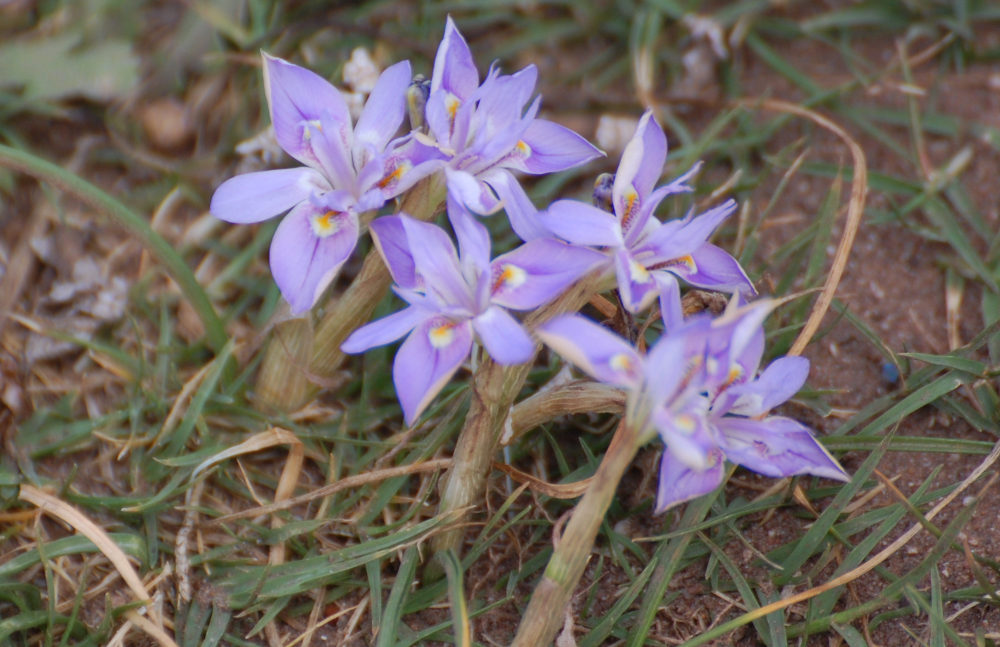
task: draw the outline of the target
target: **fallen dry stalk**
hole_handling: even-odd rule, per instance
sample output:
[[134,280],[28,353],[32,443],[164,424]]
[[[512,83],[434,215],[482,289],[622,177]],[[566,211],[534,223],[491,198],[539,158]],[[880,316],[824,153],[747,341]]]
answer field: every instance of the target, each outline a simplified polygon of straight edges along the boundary
[[851,191],[844,230],[838,244],[832,264],[821,292],[805,325],[793,344],[787,355],[800,355],[819,327],[832,302],[835,293],[841,279],[862,218],[868,188],[867,179],[867,165],[864,153],[857,141],[838,125],[815,111],[793,103],[774,99],[745,99],[735,102],[739,105],[748,108],[760,108],[795,115],[809,120],[839,137],[849,147],[854,163]]
[[354,488],[392,478],[421,473],[437,471],[449,468],[453,459],[447,458],[429,460],[422,463],[378,470],[348,477],[299,496],[270,504],[222,516],[215,519],[213,523],[221,523],[244,518],[253,517],[286,509],[337,493],[342,490]]

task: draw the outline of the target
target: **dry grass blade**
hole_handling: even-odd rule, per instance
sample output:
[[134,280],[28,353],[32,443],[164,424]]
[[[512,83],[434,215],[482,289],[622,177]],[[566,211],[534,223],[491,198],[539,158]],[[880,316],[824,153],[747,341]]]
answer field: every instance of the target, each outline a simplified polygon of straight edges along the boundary
[[753,108],[762,108],[803,117],[838,136],[849,148],[854,164],[851,193],[848,205],[847,217],[843,233],[837,247],[833,262],[821,292],[806,323],[787,354],[792,355],[800,355],[819,327],[832,302],[847,262],[863,213],[868,188],[866,156],[857,141],[837,124],[816,112],[797,104],[773,99],[746,99],[736,102],[741,106]]
[[593,477],[567,484],[553,484],[521,471],[509,465],[494,461],[493,467],[503,472],[519,483],[527,485],[531,490],[550,497],[560,499],[571,499],[581,497],[593,480]]
[[[137,599],[145,603],[151,603],[152,599],[141,580],[124,553],[99,526],[78,510],[60,499],[30,485],[25,484],[20,487],[19,498],[23,501],[33,504],[43,511],[59,519],[90,540],[109,560]],[[134,612],[130,613],[129,618],[134,624],[148,633],[162,645],[170,647],[177,647],[176,643],[162,629],[162,619],[150,607],[150,613],[154,616],[155,622],[150,621]]]
[[245,518],[254,517],[293,507],[320,498],[326,497],[346,489],[354,488],[392,478],[447,469],[452,465],[452,459],[443,458],[430,460],[422,463],[378,470],[345,478],[300,496],[239,512],[228,514],[215,519],[215,523],[220,523]]

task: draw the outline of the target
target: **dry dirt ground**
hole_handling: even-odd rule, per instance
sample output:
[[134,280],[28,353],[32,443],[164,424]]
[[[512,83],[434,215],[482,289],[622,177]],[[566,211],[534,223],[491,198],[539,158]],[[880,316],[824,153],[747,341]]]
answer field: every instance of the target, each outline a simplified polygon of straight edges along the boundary
[[[0,206],[0,266],[5,268],[3,287],[17,287],[12,311],[22,319],[0,318],[0,431],[9,448],[24,419],[76,389],[85,394],[73,404],[75,415],[95,417],[113,409],[126,394],[112,367],[88,366],[80,375],[80,355],[32,333],[28,321],[53,322],[81,333],[97,331],[120,315],[114,309],[149,261],[137,243],[87,209],[66,200],[62,213],[51,213],[40,188],[20,176]],[[159,178],[182,161],[203,201],[232,170],[213,163],[211,153],[240,103],[213,79],[194,79],[187,91],[149,95],[157,86],[139,86],[139,96],[109,106],[76,98],[58,116],[16,115],[6,125],[33,151],[73,169],[124,200],[160,190]],[[837,296],[896,352],[945,353],[956,341],[963,344],[981,330],[980,288],[969,280],[949,322],[945,276],[954,252],[899,222],[862,225]],[[831,390],[832,417],[821,418],[805,407],[790,406],[788,413],[807,420],[823,433],[836,428],[847,414],[899,386],[885,375],[883,356],[853,325],[831,313],[807,355],[813,363],[810,387]],[[1000,128],[1000,69],[983,63],[960,70],[931,61],[915,68],[913,84],[923,89],[922,104],[940,113]],[[681,594],[659,614],[650,637],[673,645],[740,611],[731,601],[712,594],[701,565],[682,572],[671,587]],[[969,132],[957,138],[928,138],[926,149],[930,164],[938,168],[963,147],[971,147],[966,187],[991,227],[998,226],[997,181],[1000,176],[1000,152]],[[775,513],[763,513],[742,528],[746,543],[731,542],[724,551],[751,576],[763,568],[757,557],[805,531],[812,517],[804,508],[784,508]],[[937,468],[936,487],[959,482],[982,460],[972,455],[889,452],[877,468],[905,494],[910,494]],[[764,230],[758,256],[766,258],[819,211],[830,180],[796,175],[769,217],[785,226]],[[825,45],[805,39],[772,43],[779,53],[820,86],[833,87],[851,79],[851,69]],[[597,115],[568,104],[575,92],[560,86],[551,52],[524,53],[542,62],[540,89],[548,112],[593,136]],[[802,93],[745,48],[737,53],[737,67],[746,95],[796,100]],[[1000,561],[1000,495],[995,492],[983,501],[962,539],[981,556]],[[945,412],[927,408],[905,419],[897,434],[995,441]],[[44,459],[36,469],[51,477],[92,460],[110,473],[76,475],[75,487],[85,490],[91,478],[99,490],[115,479],[114,448]],[[470,592],[491,590],[490,583],[524,559],[516,536],[486,554],[467,576]],[[773,143],[775,149],[808,136],[814,159],[846,164],[850,160],[842,143],[794,120]],[[710,83],[671,108],[695,131],[723,106]],[[907,617],[882,624],[869,633],[870,645],[914,645],[926,636],[922,620]],[[906,107],[906,98],[896,74],[845,95],[856,105]],[[517,609],[507,604],[474,621],[475,633],[484,643],[505,644],[519,619]],[[885,145],[849,125],[845,126],[863,147],[871,170],[914,176]],[[982,604],[961,613],[950,625],[959,632],[1000,631],[1000,609]],[[890,64],[900,53],[884,34],[858,35],[853,46],[865,59]],[[960,552],[949,551],[939,566],[948,590],[976,583],[968,562]],[[610,567],[595,582],[585,578],[583,590],[597,587],[593,614],[613,603],[625,578]],[[935,540],[924,532],[883,565],[894,574],[906,573]],[[655,480],[648,478],[656,449],[643,451],[626,484],[636,497],[652,496]],[[204,214],[188,202],[161,225],[169,238],[177,240]],[[870,573],[848,587],[851,600],[871,599],[885,586],[883,577]],[[621,530],[638,538],[663,531],[659,519],[627,520]],[[752,497],[769,484],[741,470],[729,488]],[[777,176],[746,196],[757,209],[768,203]],[[716,641],[718,645],[758,645],[753,631],[745,630]],[[171,32],[170,14],[150,28],[152,47]],[[136,163],[108,162],[93,151],[117,150]],[[344,625],[333,623],[316,636],[337,643]],[[110,112],[115,122],[135,124],[129,133],[109,131],[104,120]],[[411,619],[415,628],[447,618],[445,611]],[[850,473],[867,455],[848,452],[841,460]],[[910,144],[906,126],[886,129],[903,147]],[[145,72],[158,65],[153,52],[138,48]],[[896,501],[885,491],[867,504],[872,508]],[[888,198],[873,190],[869,207],[885,207]],[[491,503],[498,506],[504,497],[495,475]],[[985,30],[980,36],[986,42],[1000,42],[1000,30]],[[833,634],[810,639],[809,644],[836,645]],[[959,603],[945,607],[945,616],[962,611]],[[885,545],[910,526],[906,523],[884,541]],[[951,513],[947,511],[936,521],[943,526]]]

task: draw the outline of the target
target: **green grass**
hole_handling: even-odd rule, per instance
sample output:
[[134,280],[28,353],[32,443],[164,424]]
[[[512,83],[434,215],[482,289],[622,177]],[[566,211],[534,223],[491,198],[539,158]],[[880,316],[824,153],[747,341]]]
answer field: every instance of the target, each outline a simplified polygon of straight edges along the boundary
[[[116,2],[38,3],[50,31],[29,23],[2,36],[40,43],[57,35],[79,37],[81,52],[103,39],[127,40],[133,56],[155,69],[140,97],[172,96],[192,109],[192,138],[182,150],[157,150],[139,124],[142,101],[126,103],[128,88],[111,88],[115,99],[82,102],[68,93],[29,94],[0,80],[0,259],[6,266],[27,243],[18,240],[20,211],[51,210],[49,229],[80,238],[83,251],[131,282],[126,314],[85,337],[32,287],[49,286],[60,268],[33,259],[29,279],[17,285],[13,271],[0,276],[0,287],[20,289],[10,313],[0,311],[0,408],[0,645],[106,645],[137,606],[95,543],[17,500],[19,482],[42,488],[96,522],[135,565],[181,646],[287,643],[309,632],[387,647],[430,644],[491,645],[508,641],[552,550],[553,524],[573,506],[493,474],[487,500],[467,527],[465,548],[433,565],[429,541],[454,521],[435,512],[441,471],[415,471],[340,490],[268,515],[235,515],[272,502],[290,453],[287,445],[272,445],[196,472],[197,466],[257,433],[280,427],[298,438],[306,458],[292,495],[305,495],[339,479],[449,457],[472,395],[466,373],[446,387],[411,434],[404,429],[390,378],[391,347],[352,360],[316,402],[299,412],[277,413],[261,406],[252,393],[263,337],[281,301],[266,271],[266,249],[274,225],[193,233],[215,185],[236,171],[235,145],[267,127],[257,50],[292,58],[335,80],[354,46],[372,47],[383,64],[405,57],[427,75],[447,14],[467,35],[482,72],[495,59],[509,72],[537,60],[546,112],[590,125],[603,112],[639,115],[643,109],[629,76],[638,53],[650,54],[660,117],[671,138],[670,173],[705,161],[697,195],[673,205],[673,215],[708,196],[715,183],[739,170],[734,196],[751,204],[745,223],[730,222],[716,242],[737,253],[758,284],[782,297],[822,286],[854,176],[846,150],[808,122],[731,104],[754,91],[816,109],[853,133],[869,156],[869,205],[862,228],[884,237],[900,231],[924,241],[947,289],[964,297],[964,345],[947,351],[895,346],[856,306],[855,295],[841,295],[813,343],[822,349],[841,330],[857,341],[848,351],[897,366],[901,379],[825,425],[824,444],[838,457],[850,452],[853,480],[844,486],[803,478],[764,493],[733,485],[658,518],[651,515],[652,499],[624,491],[609,513],[572,611],[578,645],[697,645],[747,634],[772,647],[816,636],[866,646],[874,630],[931,645],[995,645],[997,636],[970,632],[961,605],[996,618],[998,559],[962,542],[974,513],[996,493],[969,483],[939,520],[925,515],[991,452],[1000,434],[1000,240],[970,168],[984,147],[998,148],[988,115],[969,120],[910,94],[880,106],[865,91],[904,82],[934,88],[946,76],[983,68],[999,54],[983,47],[976,33],[997,29],[1000,13],[987,1],[946,3],[870,0],[831,10],[750,0],[731,3],[649,0],[597,3],[589,10],[570,2],[368,2],[332,10],[323,3],[194,2],[174,20],[141,3],[114,20]],[[552,483],[571,483],[592,474],[609,441],[613,418],[579,416],[528,433],[509,450],[513,465]],[[669,85],[684,75],[683,56],[697,40],[681,19],[692,11],[713,19],[739,46],[716,66],[720,84],[705,97],[673,97]],[[867,597],[841,585],[757,618],[750,613],[865,566],[904,530],[920,526],[925,542],[905,573],[879,562],[865,577]],[[945,480],[935,468],[900,498],[886,493],[857,505],[885,487],[874,470],[892,453],[965,456],[966,473]],[[613,155],[604,164],[530,183],[537,205],[558,197],[587,197],[593,176],[617,164]],[[771,317],[769,354],[787,351],[809,315],[813,296],[807,293]],[[78,345],[78,352],[55,361],[30,363],[23,348],[30,326],[41,335]],[[900,40],[911,56],[937,44],[925,62],[871,60],[872,43]],[[836,392],[805,390],[788,415],[830,414]],[[751,532],[774,515],[783,520],[782,541],[758,551]],[[923,434],[933,414],[964,430],[959,439]],[[777,236],[774,222],[802,208],[801,185],[809,186],[814,210],[789,220]],[[940,564],[958,557],[973,578],[959,583],[945,575]],[[546,382],[558,366],[538,364],[524,395]],[[177,204],[155,227],[150,216],[173,190]],[[795,57],[796,47],[810,48],[833,75]],[[88,238],[79,217],[99,224],[105,247]],[[192,40],[182,59],[169,44],[182,30]],[[943,141],[948,154],[926,168],[927,150]],[[86,134],[96,138],[75,166],[68,162]],[[179,577],[192,584],[192,598],[179,597]],[[114,265],[116,247],[131,261]]]

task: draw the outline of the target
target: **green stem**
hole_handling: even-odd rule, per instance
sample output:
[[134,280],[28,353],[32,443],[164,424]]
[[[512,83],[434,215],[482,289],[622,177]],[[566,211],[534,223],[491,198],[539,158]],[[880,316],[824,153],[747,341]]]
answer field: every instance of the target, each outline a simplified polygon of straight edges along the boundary
[[218,354],[228,341],[228,336],[223,325],[209,299],[187,264],[167,241],[155,231],[145,219],[102,189],[53,163],[21,150],[0,144],[0,166],[19,171],[56,186],[99,211],[105,213],[140,241],[166,269],[171,278],[175,281],[202,321],[209,347]]
[[[304,326],[286,332],[283,343],[297,348],[304,344],[309,347],[302,355],[293,355],[282,349],[272,350],[273,345],[281,342],[271,339],[257,378],[257,393],[267,405],[283,411],[295,411],[314,397],[319,388],[317,384],[326,383],[334,377],[345,357],[339,346],[356,329],[369,321],[374,310],[387,293],[391,284],[391,277],[378,251],[373,248],[366,257],[361,270],[347,290],[328,305],[313,331]],[[437,173],[415,185],[405,196],[399,211],[417,219],[427,221],[434,217],[440,210],[445,194],[443,174]],[[267,397],[273,390],[268,385],[281,385],[280,396],[272,400]],[[295,340],[300,335],[307,339]]]
[[551,644],[564,619],[564,613],[587,563],[601,524],[614,496],[619,483],[635,455],[640,444],[639,434],[626,418],[621,423],[584,496],[574,509],[569,522],[526,609],[512,647],[538,647]]

